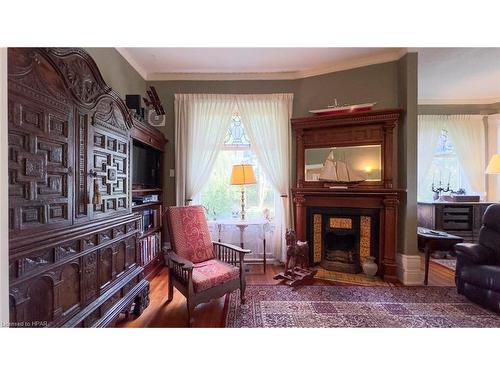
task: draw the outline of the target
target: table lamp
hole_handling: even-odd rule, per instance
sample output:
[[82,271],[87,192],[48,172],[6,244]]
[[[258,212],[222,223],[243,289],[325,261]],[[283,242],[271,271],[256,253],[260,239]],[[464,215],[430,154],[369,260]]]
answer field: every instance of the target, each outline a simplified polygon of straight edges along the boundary
[[491,158],[486,169],[485,173],[488,174],[500,174],[500,154],[494,154]]
[[500,154],[494,154],[491,158],[485,172],[487,174],[500,174]]
[[241,221],[245,220],[245,198],[244,185],[252,184],[256,184],[256,179],[254,173],[252,165],[248,164],[236,164],[238,165],[233,165],[232,170],[230,181],[230,185],[240,185],[241,187],[240,192],[241,190]]

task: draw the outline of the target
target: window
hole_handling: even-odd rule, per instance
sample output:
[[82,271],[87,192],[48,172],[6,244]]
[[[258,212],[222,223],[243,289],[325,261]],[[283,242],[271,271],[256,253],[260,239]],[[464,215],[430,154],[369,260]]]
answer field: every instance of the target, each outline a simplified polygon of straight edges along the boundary
[[262,170],[252,149],[251,144],[246,134],[239,115],[235,113],[230,124],[228,124],[228,130],[223,147],[216,161],[209,180],[196,200],[207,209],[209,220],[239,218],[241,207],[240,199],[241,199],[240,187],[230,185],[231,166],[235,164],[246,163],[253,165],[257,183],[253,185],[245,185],[245,192],[246,203],[245,207],[247,219],[263,218],[265,208],[270,211],[271,218],[275,215],[275,192]]
[[450,194],[451,190],[456,191],[462,188],[468,190],[469,187],[465,178],[451,139],[450,138],[446,129],[442,129],[440,138],[437,146],[434,152],[434,158],[425,178],[423,185],[425,187],[424,191],[419,191],[419,199],[424,200],[433,200],[432,184],[436,189],[441,185],[442,188],[446,189],[449,183],[450,192],[444,194]]

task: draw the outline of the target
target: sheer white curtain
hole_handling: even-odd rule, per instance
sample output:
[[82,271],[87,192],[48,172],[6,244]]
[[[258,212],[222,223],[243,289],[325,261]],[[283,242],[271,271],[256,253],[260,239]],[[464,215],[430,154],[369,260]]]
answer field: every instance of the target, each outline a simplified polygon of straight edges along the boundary
[[422,115],[418,117],[418,174],[419,188],[431,164],[439,137],[441,129],[446,129],[453,144],[462,169],[467,181],[474,192],[484,194],[486,190],[484,173],[485,167],[486,144],[485,141],[485,129],[483,121],[483,116],[477,115]]
[[286,257],[286,253],[284,237],[286,232],[286,228],[291,226],[290,200],[291,146],[291,133],[290,120],[292,112],[293,94],[266,94],[262,95],[237,95],[236,100],[241,119],[258,160],[266,175],[276,191],[280,194],[281,202],[277,207],[282,212],[277,212],[276,217],[280,219],[278,231],[281,236],[281,246],[277,246],[276,258],[283,261]]
[[175,152],[176,184],[176,205],[185,205],[199,193],[207,181],[222,145],[230,123],[232,115],[235,109],[235,97],[231,95],[205,94],[175,94],[174,106],[175,118]]
[[418,174],[417,178],[418,184],[418,191],[426,190],[424,186],[422,186],[429,169],[431,166],[437,145],[444,125],[442,117],[438,116],[419,115],[418,119]]
[[446,128],[455,148],[456,153],[465,175],[473,191],[480,194],[486,193],[485,178],[485,158],[486,154],[485,131],[483,120],[483,116],[477,115],[451,115],[446,117]]

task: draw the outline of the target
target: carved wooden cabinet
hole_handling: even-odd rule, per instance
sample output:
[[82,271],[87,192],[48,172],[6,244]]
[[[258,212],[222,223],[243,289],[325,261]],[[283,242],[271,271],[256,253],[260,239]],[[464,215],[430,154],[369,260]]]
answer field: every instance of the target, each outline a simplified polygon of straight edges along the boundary
[[131,212],[131,173],[130,169],[132,120],[126,106],[116,93],[105,84],[94,62],[84,50],[73,48],[9,48],[8,55],[9,198],[9,244],[10,320],[12,326],[104,326],[112,324],[121,311],[126,311],[134,304],[136,312],[141,312],[148,302],[148,284],[138,263],[137,239],[140,232],[140,216]]

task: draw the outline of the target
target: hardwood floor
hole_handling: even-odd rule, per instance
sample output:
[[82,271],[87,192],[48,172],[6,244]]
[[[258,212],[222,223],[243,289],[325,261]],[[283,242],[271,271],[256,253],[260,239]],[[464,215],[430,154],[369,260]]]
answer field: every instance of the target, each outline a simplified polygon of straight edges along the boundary
[[[187,327],[187,316],[185,298],[174,287],[174,298],[170,303],[166,304],[167,292],[167,286],[168,272],[167,268],[163,268],[157,276],[150,282],[150,305],[139,318],[132,320],[127,320],[124,318],[117,323],[116,327]],[[196,307],[193,316],[194,323],[193,327],[200,327],[214,328],[223,327],[225,296],[207,303],[201,304]],[[266,285],[279,284],[280,280],[274,280],[273,276],[283,270],[283,266],[268,265],[265,275],[261,265],[250,265],[250,272],[247,273],[247,285],[255,285],[262,284]],[[431,261],[429,276],[429,285],[442,286],[454,286],[454,272],[443,266]],[[316,279],[310,282],[314,285],[335,285],[335,283]]]

